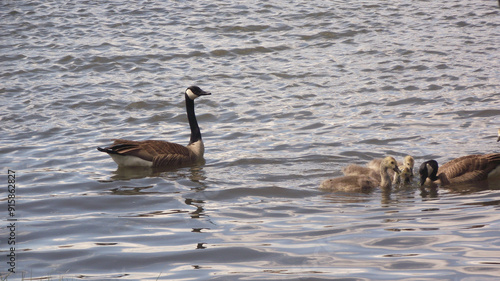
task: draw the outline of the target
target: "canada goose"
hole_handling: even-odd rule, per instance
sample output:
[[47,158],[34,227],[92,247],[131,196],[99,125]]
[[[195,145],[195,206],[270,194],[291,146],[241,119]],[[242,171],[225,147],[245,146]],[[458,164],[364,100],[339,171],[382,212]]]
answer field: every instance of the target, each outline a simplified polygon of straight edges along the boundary
[[414,165],[415,162],[413,157],[409,155],[405,156],[402,163],[397,163],[399,164],[399,168],[401,171],[401,173],[394,173],[393,182],[394,184],[398,184],[402,182],[404,183],[408,183],[412,180],[414,175],[413,171]]
[[204,91],[197,86],[190,86],[185,91],[185,100],[187,115],[191,131],[190,141],[187,146],[169,142],[158,140],[135,141],[119,139],[114,140],[113,145],[104,148],[98,147],[98,150],[109,154],[114,161],[120,166],[142,166],[155,168],[190,164],[203,160],[204,146],[194,110],[194,100],[203,95],[211,95],[211,93]]
[[[376,179],[380,181],[381,178],[380,173],[380,167],[376,170],[371,168],[352,164],[343,168],[342,171],[345,176],[367,176]],[[409,183],[412,177],[411,170],[407,167],[399,164],[400,173],[396,173],[391,170],[388,171],[389,174],[393,173],[393,178],[392,183],[397,184],[401,183],[402,178],[404,183]],[[382,159],[376,162],[381,163]]]
[[400,166],[400,173],[394,173],[393,184],[406,184],[410,183],[413,177],[413,173],[411,169],[409,167],[405,166]]
[[408,167],[411,177],[415,176],[414,175],[413,170],[415,162],[414,158],[412,156],[408,155],[404,157],[403,166]]
[[498,129],[498,134],[497,132],[498,135],[497,142],[500,142],[500,129]]
[[[408,167],[411,171],[413,177],[413,170],[414,164],[415,162],[413,157],[409,155],[408,155],[404,157],[403,162],[398,162],[398,166],[401,166],[399,167],[400,169],[402,165]],[[380,164],[383,159],[381,158],[377,158],[379,159],[374,159],[370,161],[367,165],[367,167],[374,170],[378,173],[380,169]]]
[[[396,184],[401,182],[401,176],[405,179],[406,182],[410,182],[414,175],[413,172],[414,164],[415,162],[413,157],[409,155],[408,155],[404,157],[403,162],[398,162],[398,167],[401,171],[406,170],[403,168],[407,167],[409,169],[402,175],[398,173],[394,173],[390,169],[389,174],[394,177],[393,178],[393,183]],[[377,158],[379,159],[374,159],[370,161],[367,165],[368,168],[373,170],[378,173],[380,172],[380,164],[382,160],[381,158]],[[409,176],[405,173],[410,173]]]
[[437,161],[431,160],[422,163],[419,170],[421,187],[423,186],[428,178],[432,183],[436,181],[442,185],[470,183],[474,183],[493,179],[500,180],[500,153],[493,153],[495,154],[473,155],[463,156],[448,162],[440,167],[438,165]]
[[391,181],[387,170],[393,170],[398,173],[400,172],[397,165],[397,161],[392,157],[388,156],[381,161],[380,166],[380,178],[375,177],[368,175],[350,175],[324,180],[320,185],[320,189],[332,191],[357,192],[364,192],[369,191],[379,186],[384,189],[388,189],[391,185]]
[[[380,164],[383,159],[379,158],[370,161],[367,165],[367,167],[365,167],[353,164],[343,168],[342,170],[345,176],[360,175],[367,175],[371,177],[380,178]],[[397,184],[401,183],[402,178],[404,183],[409,183],[413,177],[413,169],[415,161],[413,157],[409,155],[404,157],[403,162],[398,162],[398,167],[401,171],[401,173],[395,173],[391,170],[387,171],[390,175],[393,174],[393,184]]]

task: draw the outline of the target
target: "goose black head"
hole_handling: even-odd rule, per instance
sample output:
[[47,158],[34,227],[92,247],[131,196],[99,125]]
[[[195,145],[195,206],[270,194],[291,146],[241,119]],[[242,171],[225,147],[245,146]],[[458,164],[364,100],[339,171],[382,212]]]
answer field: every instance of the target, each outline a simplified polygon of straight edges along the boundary
[[431,179],[433,181],[437,180],[438,163],[434,160],[430,160],[421,164],[420,169],[419,167],[420,181],[420,185],[423,186],[427,178]]
[[191,86],[186,89],[185,94],[192,100],[193,100],[203,95],[211,95],[211,93],[203,90],[200,87],[196,86]]

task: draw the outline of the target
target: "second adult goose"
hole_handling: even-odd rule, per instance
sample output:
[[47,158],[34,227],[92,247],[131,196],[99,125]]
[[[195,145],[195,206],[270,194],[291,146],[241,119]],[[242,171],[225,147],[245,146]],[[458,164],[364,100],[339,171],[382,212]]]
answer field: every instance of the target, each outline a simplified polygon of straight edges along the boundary
[[424,185],[427,180],[439,183],[444,186],[452,184],[458,184],[475,183],[492,180],[500,181],[500,153],[492,153],[494,154],[476,155],[470,155],[457,158],[448,162],[440,167],[438,165],[437,161],[431,160],[422,163],[419,170],[420,178],[420,184]]
[[368,175],[350,175],[324,180],[320,185],[320,189],[331,191],[358,192],[366,192],[371,190],[379,186],[383,189],[387,189],[391,187],[391,178],[387,171],[392,170],[399,174],[400,172],[397,162],[393,157],[388,156],[381,161],[380,166],[380,178]]
[[199,97],[212,94],[204,91],[197,86],[190,86],[185,91],[185,100],[187,115],[191,131],[190,143],[186,146],[178,144],[159,140],[136,141],[119,139],[115,140],[111,146],[103,148],[99,147],[97,149],[108,154],[119,166],[126,166],[130,167],[139,166],[157,168],[191,164],[199,161],[203,159],[204,151],[204,146],[194,110],[194,100]]

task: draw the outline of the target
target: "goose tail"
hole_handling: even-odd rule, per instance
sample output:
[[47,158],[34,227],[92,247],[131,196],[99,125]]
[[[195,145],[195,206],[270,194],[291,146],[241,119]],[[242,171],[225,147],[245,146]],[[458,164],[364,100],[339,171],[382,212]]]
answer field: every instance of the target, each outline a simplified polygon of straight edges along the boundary
[[110,154],[119,154],[119,153],[111,149],[107,148],[105,148],[97,147],[97,150],[103,152]]

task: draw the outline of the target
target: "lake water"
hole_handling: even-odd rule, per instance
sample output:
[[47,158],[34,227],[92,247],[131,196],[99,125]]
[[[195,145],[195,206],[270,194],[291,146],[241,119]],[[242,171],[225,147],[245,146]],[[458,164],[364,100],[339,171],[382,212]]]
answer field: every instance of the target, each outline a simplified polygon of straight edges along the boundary
[[[0,104],[0,166],[4,175],[1,190],[0,273],[4,280],[104,280],[500,280],[500,188],[420,190],[416,183],[389,193],[351,194],[318,191],[321,180],[341,175],[341,168],[351,163],[362,164],[379,157],[414,155],[417,164],[433,158],[442,163],[461,155],[498,152],[497,130],[500,126],[500,11],[497,1],[381,1],[266,1],[262,3],[215,1],[2,1],[0,12],[1,31]],[[196,110],[206,148],[205,164],[154,173],[140,169],[119,170],[109,156],[96,150],[118,137],[137,140],[160,139],[186,144],[190,138],[182,91],[193,84],[213,93],[196,101]],[[15,174],[15,190],[8,191],[8,173]],[[8,194],[15,194],[15,207],[9,211]]]

